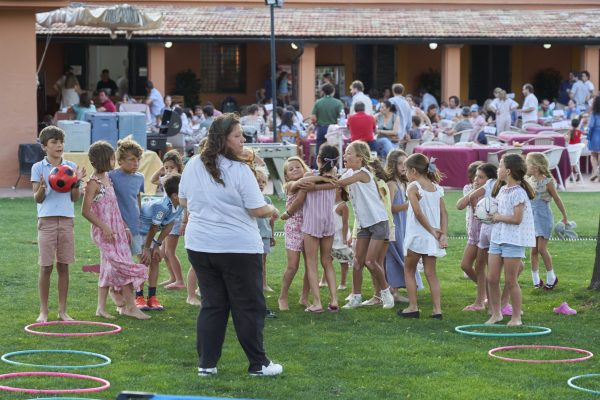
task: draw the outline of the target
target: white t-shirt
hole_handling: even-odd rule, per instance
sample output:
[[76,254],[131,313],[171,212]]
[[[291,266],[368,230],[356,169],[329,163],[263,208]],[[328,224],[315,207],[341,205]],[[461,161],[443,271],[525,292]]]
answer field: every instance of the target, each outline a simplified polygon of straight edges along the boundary
[[256,219],[249,214],[248,209],[254,209],[262,207],[266,204],[255,177],[249,167],[244,163],[230,160],[220,155],[217,161],[225,186],[214,181],[198,156],[194,156],[187,164],[183,172],[179,188],[179,198],[187,200],[187,207],[190,214],[185,234],[185,248],[194,251],[212,253],[237,253],[262,254],[264,250]]
[[533,111],[527,112],[522,112],[522,118],[523,122],[537,122],[538,118],[538,100],[536,96],[532,93],[531,93],[524,99],[523,110],[533,108]]
[[456,107],[453,109],[449,107],[446,107],[441,111],[440,116],[442,119],[451,120],[458,117],[462,112],[462,108],[458,107]]
[[350,115],[352,115],[356,112],[355,109],[355,105],[357,102],[361,102],[364,104],[365,108],[365,113],[369,115],[373,115],[373,106],[370,97],[365,94],[362,92],[357,92],[352,98],[352,102],[350,110]]
[[594,93],[595,88],[593,82],[592,84],[591,80],[588,80],[584,82],[589,91],[589,95],[593,95]]

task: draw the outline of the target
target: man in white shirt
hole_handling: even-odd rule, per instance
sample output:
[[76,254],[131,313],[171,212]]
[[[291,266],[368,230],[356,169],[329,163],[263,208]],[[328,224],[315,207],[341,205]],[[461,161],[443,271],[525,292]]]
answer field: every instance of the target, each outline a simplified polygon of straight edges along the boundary
[[584,84],[585,84],[589,91],[588,99],[590,99],[594,94],[595,88],[593,83],[590,79],[590,74],[588,71],[584,70],[583,72],[582,70],[581,77]]
[[432,95],[427,92],[427,89],[423,88],[419,89],[419,93],[421,97],[421,109],[426,112],[430,105],[433,104],[435,105],[437,110],[439,110],[439,105],[436,98]]
[[575,102],[578,107],[585,109],[586,105],[586,101],[588,98],[590,93],[589,89],[584,82],[580,79],[582,74],[575,74],[575,78],[576,80],[571,89],[571,97]]
[[440,116],[442,119],[449,120],[457,120],[461,114],[462,110],[459,106],[461,100],[456,96],[449,96],[449,106],[441,111]]
[[534,86],[528,83],[522,87],[522,92],[525,97],[522,109],[516,110],[522,113],[522,123],[532,122],[537,123],[538,117],[538,101],[537,97],[533,94]]
[[369,115],[373,115],[373,109],[371,100],[369,96],[364,93],[364,86],[362,82],[358,80],[352,82],[350,87],[350,91],[352,95],[352,101],[350,109],[350,115],[355,114],[355,104],[359,102],[363,103],[365,106],[365,113]]
[[404,90],[404,86],[400,83],[396,83],[392,85],[392,92],[394,96],[389,99],[390,102],[395,105],[396,109],[396,114],[399,118],[400,121],[398,131],[397,133],[399,138],[403,138],[408,131],[412,126],[412,112],[411,108],[409,104],[403,95]]

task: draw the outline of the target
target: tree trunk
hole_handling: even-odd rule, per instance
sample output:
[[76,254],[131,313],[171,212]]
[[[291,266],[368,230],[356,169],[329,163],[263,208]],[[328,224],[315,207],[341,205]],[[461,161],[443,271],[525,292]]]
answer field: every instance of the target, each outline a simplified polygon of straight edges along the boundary
[[596,249],[596,254],[594,268],[592,278],[588,289],[595,290],[600,290],[600,220],[599,222],[599,226],[597,238]]

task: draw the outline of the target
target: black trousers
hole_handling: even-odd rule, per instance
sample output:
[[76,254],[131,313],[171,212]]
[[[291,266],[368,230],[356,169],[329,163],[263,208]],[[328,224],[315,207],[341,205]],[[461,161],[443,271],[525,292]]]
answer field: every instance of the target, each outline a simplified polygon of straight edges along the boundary
[[199,367],[204,368],[212,368],[216,366],[221,354],[230,311],[239,343],[242,347],[249,361],[249,371],[256,371],[269,364],[263,348],[263,334],[266,305],[262,289],[262,254],[212,253],[197,252],[188,250],[188,258],[196,273],[202,297],[202,305],[197,321],[197,350],[199,357]]

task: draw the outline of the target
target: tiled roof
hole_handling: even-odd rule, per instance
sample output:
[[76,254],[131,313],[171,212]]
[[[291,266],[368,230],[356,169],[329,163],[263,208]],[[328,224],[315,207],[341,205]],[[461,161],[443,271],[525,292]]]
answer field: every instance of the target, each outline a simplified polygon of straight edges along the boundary
[[[299,8],[286,7],[275,10],[276,32],[277,37],[328,39],[337,38],[395,39],[444,38],[528,40],[549,38],[598,40],[600,45],[600,9],[554,10],[512,10],[508,9],[484,10],[455,9],[451,10],[383,9]],[[255,8],[241,7],[200,7],[166,5],[162,6],[139,6],[143,11],[162,12],[165,17],[161,29],[134,32],[133,36],[192,37],[264,38],[270,34],[270,14],[267,6]],[[108,35],[107,29],[81,26],[69,27],[58,23],[52,29],[53,35]],[[48,34],[50,30],[37,26],[37,34]]]

